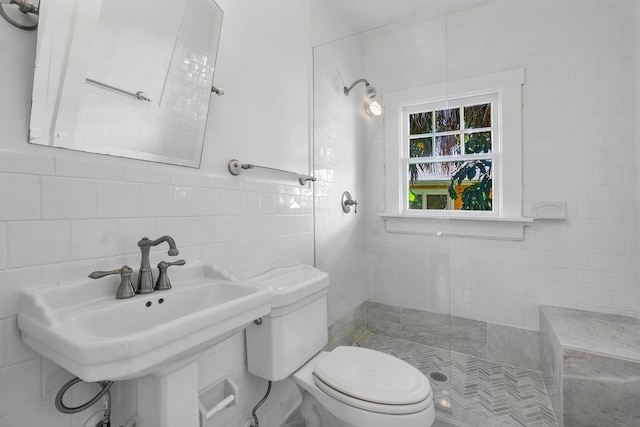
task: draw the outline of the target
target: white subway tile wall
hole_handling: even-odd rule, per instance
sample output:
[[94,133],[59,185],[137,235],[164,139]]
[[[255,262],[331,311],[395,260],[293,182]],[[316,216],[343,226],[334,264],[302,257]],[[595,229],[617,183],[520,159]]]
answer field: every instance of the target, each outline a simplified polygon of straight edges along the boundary
[[7,356],[8,340],[6,339],[8,326],[7,326],[11,321],[9,318],[4,320],[0,321],[0,369],[7,365],[6,359],[7,361]]
[[[7,263],[7,255],[6,251],[7,251],[6,245],[2,244],[4,245],[0,245],[0,270],[2,270],[6,269]],[[6,242],[7,238],[7,234],[6,225],[5,223],[0,223],[0,242]]]
[[[526,82],[523,88],[523,215],[529,216],[532,202],[559,201],[568,203],[566,221],[537,221],[526,229],[524,242],[505,242],[456,238],[444,239],[385,235],[382,222],[374,215],[383,210],[383,159],[374,153],[383,149],[381,138],[374,135],[367,171],[367,206],[367,249],[375,254],[373,281],[367,285],[367,298],[383,303],[432,310],[437,297],[453,315],[534,330],[538,330],[538,305],[545,304],[639,316],[640,298],[638,259],[637,115],[636,105],[637,75],[633,63],[638,54],[638,7],[630,0],[549,1],[503,0],[449,16],[446,27],[447,69],[433,80],[454,80],[519,67],[526,69]],[[373,57],[383,55],[371,41],[364,61],[384,68],[364,68],[369,80],[379,79],[379,91],[395,89],[384,77],[398,75],[397,61],[377,62]],[[440,246],[451,263],[449,277],[451,304],[446,293],[438,294],[431,259]],[[427,84],[413,75],[423,70],[403,69],[407,80]],[[403,30],[397,29],[394,38],[408,44],[409,37],[399,37]],[[423,26],[411,26],[411,31],[430,31]],[[416,53],[408,45],[404,52]],[[423,288],[433,290],[428,296]]]
[[[345,97],[342,85],[349,85],[357,79],[363,77],[361,57],[357,52],[362,47],[359,39],[348,39],[341,41],[314,49],[314,149],[315,200],[315,233],[316,267],[329,273],[330,281],[328,296],[328,320],[330,325],[349,313],[365,299],[366,283],[370,266],[369,258],[364,249],[364,227],[366,206],[363,202],[365,185],[364,166],[367,145],[364,135],[367,118],[362,108],[362,88],[355,89],[353,96]],[[347,214],[342,211],[341,198],[344,191],[349,191],[353,198],[358,201],[357,215],[353,209]],[[335,78],[338,73],[343,81]]]
[[[0,220],[5,220],[15,218],[20,218],[25,220],[34,219],[39,219],[41,202],[39,195],[40,179],[38,176],[33,176],[3,173],[0,176],[0,200],[4,200],[3,208],[0,212]],[[12,203],[5,202],[10,200]]]
[[31,359],[10,365],[0,370],[0,384],[7,388],[7,392],[3,393],[3,398],[0,402],[0,415],[4,416],[13,413],[30,405],[40,402],[41,398],[41,358],[31,358]]
[[17,317],[12,317],[1,321],[4,324],[6,345],[6,365],[9,366],[17,363],[35,358],[39,358],[39,354],[23,343],[17,325]]
[[[37,217],[30,219],[42,219],[47,220],[60,219],[97,218],[96,181],[89,179],[84,179],[76,178],[72,179],[55,177],[41,176],[42,184],[42,191],[36,188],[34,194],[39,196],[42,200],[42,211],[39,215],[36,209],[34,212]],[[12,220],[20,217],[6,218]],[[22,189],[19,191],[25,191],[28,189]]]

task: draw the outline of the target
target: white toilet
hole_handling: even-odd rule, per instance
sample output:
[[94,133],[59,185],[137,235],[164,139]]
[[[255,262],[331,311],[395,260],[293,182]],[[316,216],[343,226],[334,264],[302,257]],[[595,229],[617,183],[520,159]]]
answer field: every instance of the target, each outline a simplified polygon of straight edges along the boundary
[[431,387],[425,375],[409,364],[395,357],[373,350],[355,347],[338,347],[331,352],[321,351],[327,343],[327,290],[329,282],[328,274],[306,265],[277,268],[250,280],[271,288],[273,295],[271,314],[262,318],[262,324],[253,324],[246,329],[248,370],[255,375],[273,381],[280,381],[290,376],[301,389],[303,397],[301,411],[308,427],[427,427],[432,425],[435,415]]

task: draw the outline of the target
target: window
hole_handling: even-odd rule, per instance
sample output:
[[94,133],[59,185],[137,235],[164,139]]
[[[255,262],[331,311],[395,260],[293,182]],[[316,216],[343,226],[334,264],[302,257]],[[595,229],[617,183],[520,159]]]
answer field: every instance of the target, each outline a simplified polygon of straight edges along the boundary
[[385,221],[385,228],[390,232],[430,234],[439,233],[443,218],[448,219],[447,232],[452,235],[522,240],[524,226],[532,221],[522,217],[522,92],[524,69],[516,69],[467,79],[384,93],[386,155],[385,159],[386,211],[380,215]]
[[403,140],[403,169],[405,170],[403,187],[406,203],[402,210],[446,210],[493,211],[493,195],[494,169],[497,169],[499,146],[498,117],[493,113],[498,101],[497,93],[492,95],[471,97],[444,102],[429,103],[403,108],[402,114]]

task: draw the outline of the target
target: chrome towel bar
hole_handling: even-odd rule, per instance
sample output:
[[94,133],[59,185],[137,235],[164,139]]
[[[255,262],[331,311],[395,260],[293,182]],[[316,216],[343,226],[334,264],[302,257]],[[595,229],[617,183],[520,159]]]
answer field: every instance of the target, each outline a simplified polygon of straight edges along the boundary
[[148,98],[144,92],[140,91],[134,93],[100,82],[86,77],[86,82],[91,84],[109,89],[120,93],[129,96],[136,98],[141,101],[152,102],[152,100]]
[[296,176],[300,185],[305,185],[309,181],[316,181],[316,177],[312,176],[284,170],[280,169],[262,166],[251,164],[242,163],[235,159],[231,159],[228,163],[228,169],[231,174],[235,176],[239,175],[243,169],[255,169],[255,168],[268,170],[270,171],[292,175]]

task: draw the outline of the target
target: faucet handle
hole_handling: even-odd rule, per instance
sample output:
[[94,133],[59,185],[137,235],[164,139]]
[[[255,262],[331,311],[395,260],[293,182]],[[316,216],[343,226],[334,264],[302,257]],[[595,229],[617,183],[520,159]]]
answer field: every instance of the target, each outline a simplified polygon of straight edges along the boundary
[[120,274],[121,278],[120,284],[116,294],[116,299],[122,299],[129,298],[135,296],[135,291],[132,284],[131,280],[131,276],[133,269],[127,265],[125,265],[119,269],[108,271],[94,271],[87,276],[93,279],[98,279],[110,275],[116,274]]
[[115,269],[117,270],[105,271],[95,271],[89,274],[88,277],[93,279],[97,279],[105,277],[109,275],[118,274],[121,272],[121,269]]
[[157,280],[155,285],[154,290],[167,290],[171,288],[171,284],[167,272],[168,266],[179,265],[185,265],[187,261],[183,260],[178,260],[174,262],[161,261],[157,266],[159,270],[159,276]]

